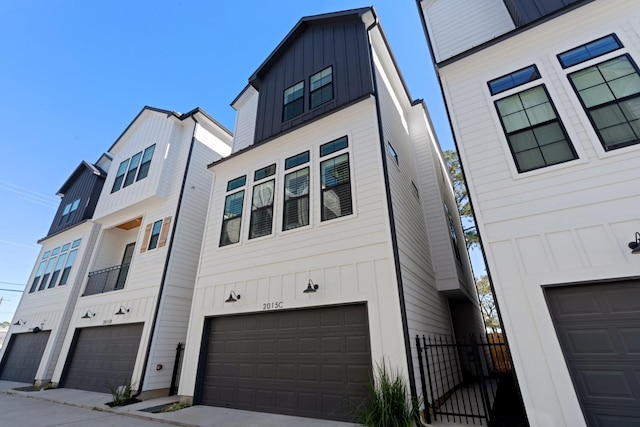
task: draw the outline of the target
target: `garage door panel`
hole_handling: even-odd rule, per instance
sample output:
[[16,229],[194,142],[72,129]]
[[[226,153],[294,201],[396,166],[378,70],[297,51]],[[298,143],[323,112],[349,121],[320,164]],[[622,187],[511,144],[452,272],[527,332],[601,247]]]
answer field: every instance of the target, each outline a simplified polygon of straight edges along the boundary
[[[367,397],[371,366],[366,305],[355,305],[288,311],[281,311],[210,319],[204,372],[200,374],[201,393],[197,402],[209,405],[338,420],[351,420],[355,402],[359,403]],[[228,322],[243,326],[239,328],[228,327]]]
[[6,345],[8,346],[4,356],[2,371],[0,375],[1,380],[29,383],[33,382],[49,339],[50,331],[35,333],[29,333],[13,334]]
[[65,370],[63,387],[106,393],[112,387],[130,383],[141,339],[143,323],[131,324],[85,328],[79,330],[75,342],[75,347],[68,366]]
[[545,290],[555,328],[580,402],[589,426],[608,427],[634,426],[640,427],[640,281],[623,282],[550,288]]

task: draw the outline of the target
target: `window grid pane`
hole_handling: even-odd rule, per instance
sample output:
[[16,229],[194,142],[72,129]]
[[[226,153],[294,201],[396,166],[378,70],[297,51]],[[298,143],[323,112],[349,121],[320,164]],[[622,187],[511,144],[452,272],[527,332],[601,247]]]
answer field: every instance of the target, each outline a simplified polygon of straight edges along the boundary
[[329,67],[315,74],[310,77],[310,108],[314,108],[333,99],[333,90],[332,67]]
[[322,157],[327,155],[338,151],[348,147],[348,140],[346,136],[344,136],[334,141],[324,144],[320,146],[320,156]]
[[309,224],[309,168],[307,167],[285,175],[285,182],[283,230],[288,230],[304,226]]
[[299,83],[284,90],[284,95],[283,122],[297,116],[303,113],[304,107],[304,82]]
[[535,65],[533,65],[493,80],[488,83],[491,95],[495,95],[508,90],[540,78],[540,74]]
[[559,54],[558,58],[563,68],[567,68],[616,50],[624,47],[614,34],[612,34],[570,50],[566,52]]
[[272,228],[274,192],[275,181],[271,180],[254,186],[253,192],[249,239],[271,234]]
[[111,192],[115,192],[121,189],[122,183],[124,179],[125,172],[126,172],[129,161],[129,159],[128,159],[121,162],[118,169]]
[[139,152],[132,157],[129,165],[125,180],[124,179],[123,188],[129,186],[134,182],[137,171],[141,156],[142,156],[142,152]]
[[348,154],[341,155],[324,161],[320,164],[322,193],[322,205],[321,220],[323,221],[351,214],[352,212],[349,160]]
[[220,242],[220,246],[223,246],[239,242],[241,221],[244,195],[244,190],[227,196],[225,200],[225,204]]
[[285,160],[285,170],[287,170],[299,165],[306,163],[309,161],[309,151],[306,151],[306,152],[290,157]]

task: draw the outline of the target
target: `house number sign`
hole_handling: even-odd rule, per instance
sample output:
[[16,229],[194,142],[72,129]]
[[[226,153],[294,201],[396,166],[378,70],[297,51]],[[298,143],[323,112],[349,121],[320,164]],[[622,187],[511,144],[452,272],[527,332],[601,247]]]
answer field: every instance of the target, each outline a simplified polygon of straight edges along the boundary
[[275,302],[269,302],[263,303],[263,310],[271,310],[280,309],[284,308],[284,305],[282,301],[277,301]]

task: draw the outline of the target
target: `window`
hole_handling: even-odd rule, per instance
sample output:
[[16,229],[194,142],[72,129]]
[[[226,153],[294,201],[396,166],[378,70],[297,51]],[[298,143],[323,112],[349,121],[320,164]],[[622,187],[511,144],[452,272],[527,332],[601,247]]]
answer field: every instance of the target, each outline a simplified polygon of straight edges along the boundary
[[251,213],[249,238],[251,239],[271,234],[272,230],[273,209],[275,180],[269,180],[269,181],[255,185],[253,189],[253,195]]
[[237,178],[229,181],[227,185],[227,191],[230,191],[240,187],[244,186],[246,182],[246,175]]
[[624,55],[570,74],[568,76],[584,107],[605,149],[610,150],[625,147],[640,142],[640,78],[637,68],[628,55]]
[[567,136],[544,86],[544,84],[507,97],[495,102],[518,172],[524,172],[576,159],[577,155]]
[[312,109],[333,99],[333,90],[332,67],[328,67],[310,77],[310,108]]
[[285,170],[287,170],[308,162],[309,160],[309,151],[307,151],[300,154],[290,157],[285,160]]
[[419,199],[419,191],[415,183],[416,182],[411,181],[412,187],[415,197]]
[[289,120],[303,113],[304,107],[304,82],[301,82],[284,90],[284,96],[283,121]]
[[29,292],[32,293],[36,291],[37,287],[42,275],[47,262],[48,261],[41,261],[38,268],[31,287]]
[[[350,173],[349,160],[349,154],[346,152],[335,157],[325,160],[320,163],[321,184],[321,220],[324,221],[351,214],[353,213],[351,195]],[[347,136],[320,146],[320,153],[321,157],[344,149],[348,147]]]
[[506,75],[488,82],[491,95],[495,95],[508,90],[540,78],[540,74],[535,64],[530,66]]
[[155,148],[155,144],[148,147],[143,151],[138,152],[131,158],[121,162],[118,169],[111,192],[115,192],[147,177],[153,155]]
[[77,254],[77,248],[76,250],[72,250],[69,254],[66,264],[61,276],[59,285],[57,286],[61,286],[66,285],[73,263]]
[[58,262],[57,262],[49,283],[48,288],[53,288],[56,284],[58,277],[66,259],[67,254],[66,253],[62,253],[58,259]]
[[149,243],[147,249],[149,250],[157,248],[161,229],[162,229],[162,225],[163,221],[161,220],[157,220],[159,221],[155,221],[152,227]]
[[220,247],[239,242],[244,195],[244,190],[227,196],[225,200],[225,205],[224,209],[222,230],[221,234]]
[[[65,285],[67,281],[72,265],[77,253],[77,249],[80,245],[82,239],[78,239],[71,243],[67,243],[50,251],[45,252],[38,267],[29,292],[33,292],[55,287],[59,277],[60,279],[58,286]],[[69,252],[69,248],[74,249]]]
[[392,145],[389,142],[387,146],[389,153],[396,163],[397,165],[398,163],[399,165],[398,156]]
[[139,152],[132,157],[130,161],[127,173],[123,184],[123,188],[129,186],[134,182],[137,171],[141,156],[142,156],[142,152]]
[[47,282],[54,267],[55,261],[56,261],[56,257],[54,256],[49,259],[46,269],[39,286],[38,291],[45,289]]
[[144,178],[147,177],[151,162],[155,148],[155,144],[147,148],[146,148],[142,157],[141,164],[135,181],[139,181]]
[[273,164],[255,171],[254,176],[254,181],[258,181],[267,177],[274,175],[276,171],[276,166],[277,165]]
[[285,175],[284,184],[284,207],[283,230],[288,230],[304,226],[309,224],[309,167],[305,167]]
[[563,53],[559,54],[558,58],[563,68],[567,68],[616,50],[623,47],[622,44],[614,34],[612,34],[596,40]]
[[454,250],[454,254],[457,260],[461,263],[461,256],[460,251],[458,245],[458,237],[455,230],[453,219],[450,213],[448,206],[444,203],[445,214],[447,218],[452,244]]
[[121,188],[127,168],[129,161],[129,159],[128,159],[121,162],[118,169],[111,192],[112,193],[117,191]]
[[63,225],[68,223],[72,223],[75,218],[75,215],[79,205],[80,199],[76,199],[76,200],[66,205],[64,209],[58,225]]

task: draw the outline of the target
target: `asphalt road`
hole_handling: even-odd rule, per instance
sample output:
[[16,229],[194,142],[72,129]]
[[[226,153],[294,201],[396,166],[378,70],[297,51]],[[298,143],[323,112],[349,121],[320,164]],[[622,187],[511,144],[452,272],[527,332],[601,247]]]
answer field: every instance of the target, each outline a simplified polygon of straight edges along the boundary
[[0,394],[0,427],[43,427],[48,426],[83,427],[89,426],[94,427],[167,427],[167,423],[154,421],[128,416],[115,414],[98,410],[92,410],[64,404],[56,403],[27,396]]

